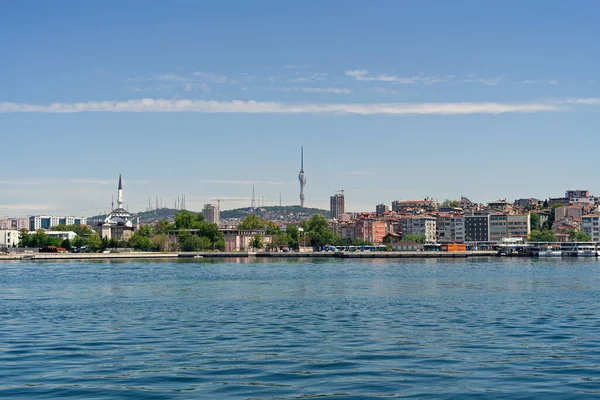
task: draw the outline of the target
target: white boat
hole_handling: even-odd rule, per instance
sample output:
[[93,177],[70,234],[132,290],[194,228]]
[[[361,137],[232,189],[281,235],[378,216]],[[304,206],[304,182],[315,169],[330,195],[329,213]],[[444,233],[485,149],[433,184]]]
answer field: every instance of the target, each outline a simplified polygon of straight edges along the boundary
[[562,256],[562,252],[559,245],[539,245],[541,246],[536,246],[531,249],[531,255],[539,257],[558,257]]
[[599,254],[596,244],[587,242],[583,243],[573,242],[575,243],[567,243],[563,245],[562,250],[564,255],[580,257],[597,257]]

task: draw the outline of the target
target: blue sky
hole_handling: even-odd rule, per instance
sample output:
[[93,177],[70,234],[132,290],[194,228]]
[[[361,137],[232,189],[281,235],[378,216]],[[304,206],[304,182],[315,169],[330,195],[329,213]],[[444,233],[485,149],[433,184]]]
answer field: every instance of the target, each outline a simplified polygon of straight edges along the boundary
[[169,207],[179,193],[186,193],[188,208],[198,210],[213,198],[223,198],[222,209],[249,205],[253,184],[266,205],[279,203],[298,204],[299,146],[305,146],[306,206],[328,208],[328,197],[344,188],[349,211],[365,211],[396,199],[468,197],[479,202],[524,197],[557,197],[567,189],[582,188],[600,195],[600,184],[595,176],[600,145],[600,57],[597,1],[336,1],[101,1],[4,1],[0,21],[0,54],[0,130],[4,168],[0,183],[0,217],[43,213],[87,215],[109,208],[120,172],[125,186],[125,202],[131,211],[140,211],[158,194]]

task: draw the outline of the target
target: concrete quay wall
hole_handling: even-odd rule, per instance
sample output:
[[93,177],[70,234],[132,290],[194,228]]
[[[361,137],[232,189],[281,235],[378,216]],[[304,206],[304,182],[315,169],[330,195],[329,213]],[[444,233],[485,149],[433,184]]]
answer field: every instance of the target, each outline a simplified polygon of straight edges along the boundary
[[148,252],[114,253],[32,253],[0,255],[0,260],[49,260],[108,260],[113,259],[117,260],[130,259],[166,259],[221,258],[343,258],[456,258],[479,257],[487,257],[496,255],[495,251],[448,252],[372,252],[365,252],[251,252],[220,252],[156,253]]

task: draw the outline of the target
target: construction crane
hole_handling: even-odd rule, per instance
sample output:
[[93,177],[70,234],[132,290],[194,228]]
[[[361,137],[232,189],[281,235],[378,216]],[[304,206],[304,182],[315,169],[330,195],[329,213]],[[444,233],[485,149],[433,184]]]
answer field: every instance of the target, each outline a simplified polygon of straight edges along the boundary
[[344,193],[344,190],[338,190],[334,192],[337,193],[341,193],[343,197]]
[[225,201],[225,199],[222,199],[218,198],[216,199],[212,199],[212,201],[217,201],[218,207],[220,211],[220,203],[221,201]]

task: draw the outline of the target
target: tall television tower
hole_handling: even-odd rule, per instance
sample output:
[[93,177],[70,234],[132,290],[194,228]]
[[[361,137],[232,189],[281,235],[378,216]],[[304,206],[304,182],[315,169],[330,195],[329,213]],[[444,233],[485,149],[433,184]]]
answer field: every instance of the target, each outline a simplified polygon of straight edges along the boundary
[[303,163],[303,147],[301,147],[301,168],[300,172],[298,176],[300,183],[300,205],[303,209],[304,205],[304,201],[305,199],[304,192],[304,187],[306,184],[306,178],[304,174]]

